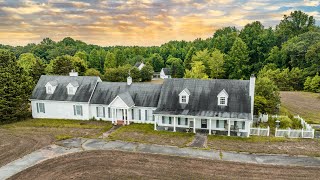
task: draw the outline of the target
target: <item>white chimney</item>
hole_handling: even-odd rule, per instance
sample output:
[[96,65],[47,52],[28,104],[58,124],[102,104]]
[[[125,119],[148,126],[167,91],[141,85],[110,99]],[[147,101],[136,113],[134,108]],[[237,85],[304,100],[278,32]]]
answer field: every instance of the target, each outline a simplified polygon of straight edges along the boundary
[[71,69],[71,73],[70,71],[69,76],[78,76],[78,72],[75,72],[74,68],[72,71]]
[[132,83],[132,79],[130,75],[127,79],[127,85],[131,85]]
[[256,78],[254,74],[252,74],[250,78],[250,84],[249,91],[249,95],[251,98],[251,108],[252,120],[253,120],[254,104],[255,88],[255,82]]

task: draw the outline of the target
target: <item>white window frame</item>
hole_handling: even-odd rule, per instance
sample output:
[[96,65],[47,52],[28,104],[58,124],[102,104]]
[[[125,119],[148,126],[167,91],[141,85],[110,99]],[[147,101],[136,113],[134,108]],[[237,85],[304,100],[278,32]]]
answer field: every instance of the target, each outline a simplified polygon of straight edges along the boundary
[[68,87],[68,94],[74,94],[74,87]]
[[43,103],[36,103],[37,109],[37,113],[45,113],[45,104]]
[[[224,88],[217,96],[218,98],[218,105],[223,106],[227,106],[228,104],[228,99],[229,95],[228,94],[225,90]],[[220,103],[223,102],[225,103]]]
[[219,105],[227,105],[226,100],[228,98],[224,97],[219,97]]
[[189,91],[185,89],[179,94],[179,103],[182,104],[188,104],[189,100],[189,98],[190,94],[186,91]]
[[96,111],[97,115],[97,117],[103,117],[104,119],[105,115],[105,107],[99,106],[97,106],[96,109],[97,113]]
[[74,115],[77,116],[83,116],[83,110],[82,105],[75,105],[73,106],[74,108]]
[[47,92],[48,94],[52,94],[52,86],[47,86]]
[[187,96],[183,95],[181,97],[181,103],[187,103]]

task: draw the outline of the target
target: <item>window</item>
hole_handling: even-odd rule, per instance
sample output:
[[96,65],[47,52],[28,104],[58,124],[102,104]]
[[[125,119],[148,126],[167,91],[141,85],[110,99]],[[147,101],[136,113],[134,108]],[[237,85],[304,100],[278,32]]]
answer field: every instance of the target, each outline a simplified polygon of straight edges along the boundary
[[139,109],[139,120],[141,120],[141,109]]
[[167,124],[172,124],[172,117],[169,117],[169,123]]
[[45,107],[44,103],[36,103],[37,107],[37,112],[40,113],[45,113]]
[[52,94],[52,87],[50,86],[47,87],[47,92],[48,94]]
[[96,107],[97,117],[105,117],[105,107]]
[[148,119],[148,110],[145,110],[145,121],[149,120]]
[[82,106],[80,105],[76,105],[72,106],[74,107],[74,115],[77,116],[82,116],[83,115]]
[[216,123],[216,128],[225,128],[226,122],[225,120],[217,120]]
[[74,94],[74,92],[73,87],[69,87],[68,90],[68,94]]
[[163,115],[162,117],[162,124],[166,124],[165,121],[165,117]]
[[187,103],[187,97],[186,96],[182,96],[181,99],[181,103]]
[[131,109],[132,119],[134,119],[134,109]]
[[112,108],[108,107],[108,118],[111,118],[111,109]]
[[220,97],[220,105],[226,105],[226,98],[224,97]]
[[178,117],[178,125],[181,125],[181,119],[182,118]]

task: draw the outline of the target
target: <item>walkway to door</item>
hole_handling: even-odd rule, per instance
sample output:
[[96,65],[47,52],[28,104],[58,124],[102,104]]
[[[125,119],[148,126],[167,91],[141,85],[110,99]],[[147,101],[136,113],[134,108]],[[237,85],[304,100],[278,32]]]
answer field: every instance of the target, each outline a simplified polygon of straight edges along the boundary
[[197,133],[194,138],[193,141],[187,146],[192,147],[203,148],[207,148],[207,135],[199,133]]

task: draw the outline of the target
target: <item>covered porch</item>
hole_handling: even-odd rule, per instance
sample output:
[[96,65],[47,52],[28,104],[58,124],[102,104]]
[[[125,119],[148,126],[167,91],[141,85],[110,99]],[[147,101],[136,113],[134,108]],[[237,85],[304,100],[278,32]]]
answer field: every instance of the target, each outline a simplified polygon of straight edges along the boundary
[[178,131],[185,132],[200,133],[204,133],[216,135],[239,136],[244,136],[248,137],[250,130],[250,121],[246,119],[227,118],[215,117],[202,117],[180,116],[157,115],[153,115],[155,116],[154,130],[166,130],[175,132]]

